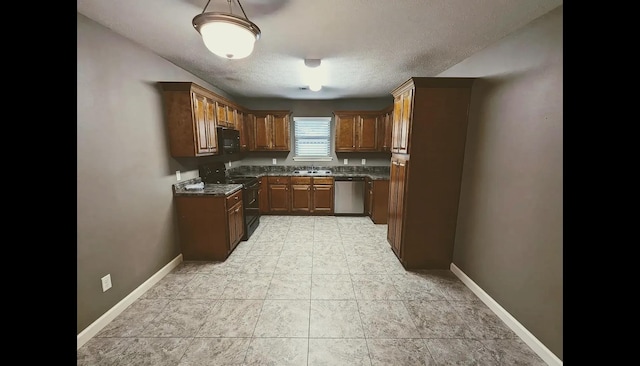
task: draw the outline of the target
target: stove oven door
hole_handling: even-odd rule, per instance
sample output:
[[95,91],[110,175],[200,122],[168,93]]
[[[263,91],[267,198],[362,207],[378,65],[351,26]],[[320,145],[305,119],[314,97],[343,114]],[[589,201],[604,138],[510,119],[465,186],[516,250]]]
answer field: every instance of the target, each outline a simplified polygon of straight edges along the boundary
[[244,240],[247,240],[259,225],[259,217],[260,217],[258,192],[260,187],[259,180],[257,180],[253,183],[246,184],[243,188],[243,199],[245,222],[245,235]]

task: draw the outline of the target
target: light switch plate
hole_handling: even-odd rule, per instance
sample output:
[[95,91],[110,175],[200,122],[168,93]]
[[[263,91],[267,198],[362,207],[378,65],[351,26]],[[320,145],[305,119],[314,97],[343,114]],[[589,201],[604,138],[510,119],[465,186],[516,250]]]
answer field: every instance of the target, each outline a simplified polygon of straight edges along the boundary
[[277,159],[275,158],[272,159],[272,164],[275,165],[277,164]]
[[178,170],[174,173],[176,173],[176,177],[177,181],[180,181],[181,179],[181,174],[179,170]]
[[343,164],[346,165],[348,164],[348,159],[345,158],[343,161]]
[[364,157],[361,162],[362,165],[365,165],[366,164],[366,160]]

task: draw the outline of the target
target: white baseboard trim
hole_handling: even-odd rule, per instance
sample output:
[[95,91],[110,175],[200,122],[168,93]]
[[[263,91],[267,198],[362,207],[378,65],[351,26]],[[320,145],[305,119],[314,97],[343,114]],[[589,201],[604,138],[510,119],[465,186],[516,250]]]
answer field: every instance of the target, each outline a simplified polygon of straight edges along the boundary
[[451,263],[450,268],[453,273],[473,292],[502,320],[538,355],[550,366],[562,366],[563,362],[545,346],[519,322],[472,280],[454,264]]
[[130,305],[134,302],[143,294],[184,261],[181,253],[178,256],[153,275],[99,318],[77,335],[77,350],[81,347],[121,313]]

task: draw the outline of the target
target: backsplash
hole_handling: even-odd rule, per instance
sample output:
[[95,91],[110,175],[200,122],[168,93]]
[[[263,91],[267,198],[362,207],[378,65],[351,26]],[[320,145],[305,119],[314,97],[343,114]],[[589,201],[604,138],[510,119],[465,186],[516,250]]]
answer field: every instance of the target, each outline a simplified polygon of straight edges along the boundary
[[390,166],[333,166],[299,165],[247,165],[234,168],[227,168],[227,174],[234,175],[248,175],[266,173],[289,173],[295,170],[309,170],[313,166],[313,170],[330,170],[335,173],[353,173],[390,174]]

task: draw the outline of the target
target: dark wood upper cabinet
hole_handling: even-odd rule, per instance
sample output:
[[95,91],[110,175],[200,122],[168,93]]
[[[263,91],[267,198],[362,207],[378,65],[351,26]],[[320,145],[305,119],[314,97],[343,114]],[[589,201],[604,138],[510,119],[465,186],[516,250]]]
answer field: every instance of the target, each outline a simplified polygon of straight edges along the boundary
[[215,111],[215,96],[205,89],[193,83],[179,82],[160,82],[162,89],[165,115],[171,155],[175,157],[190,157],[209,156],[218,154]]
[[378,133],[378,144],[377,142],[378,151],[383,152],[391,152],[392,139],[393,123],[393,104],[386,109],[381,112],[377,117]]
[[290,141],[290,111],[252,111],[249,121],[252,132],[249,136],[249,151],[290,151],[291,142]]
[[236,108],[225,103],[220,102],[216,102],[216,112],[217,126],[235,129],[237,129],[237,113],[236,115],[237,108]]
[[334,111],[335,121],[335,152],[370,152],[377,151],[377,135],[378,125],[376,112],[352,111]]
[[241,110],[236,110],[236,124],[235,129],[239,130],[240,144],[240,151],[248,151],[249,145],[249,141],[247,123],[247,115]]
[[167,127],[172,157],[194,157],[218,155],[219,150],[216,133],[216,127],[232,128],[240,131],[240,151],[290,151],[291,147],[290,126],[290,111],[282,110],[262,110],[252,111],[242,107],[192,82],[159,82],[163,95]]

